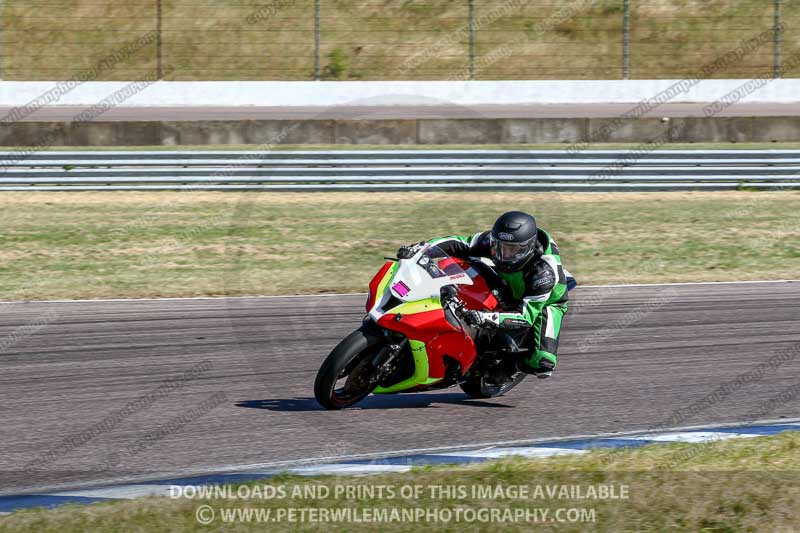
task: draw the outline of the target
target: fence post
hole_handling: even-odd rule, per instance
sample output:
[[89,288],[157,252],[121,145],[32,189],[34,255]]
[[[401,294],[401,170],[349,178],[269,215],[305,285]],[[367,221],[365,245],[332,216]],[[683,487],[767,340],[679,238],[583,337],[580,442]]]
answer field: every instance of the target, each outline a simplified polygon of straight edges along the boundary
[[475,80],[475,35],[476,31],[475,22],[475,9],[474,0],[469,0],[468,4],[469,6],[469,75],[470,73],[469,80]]
[[774,78],[781,78],[781,43],[782,39],[781,20],[781,0],[774,0]]
[[629,0],[623,0],[623,53],[622,76],[624,80],[629,79],[629,47],[630,37],[629,33],[630,19],[630,9]]
[[320,55],[321,41],[321,0],[315,0],[314,15],[314,28],[315,50],[314,55],[315,59],[314,72],[314,78],[317,82],[321,80],[321,59]]
[[163,21],[162,4],[162,0],[156,0],[156,15],[157,19],[156,24],[156,70],[157,80],[162,80],[163,78],[162,46],[162,25]]

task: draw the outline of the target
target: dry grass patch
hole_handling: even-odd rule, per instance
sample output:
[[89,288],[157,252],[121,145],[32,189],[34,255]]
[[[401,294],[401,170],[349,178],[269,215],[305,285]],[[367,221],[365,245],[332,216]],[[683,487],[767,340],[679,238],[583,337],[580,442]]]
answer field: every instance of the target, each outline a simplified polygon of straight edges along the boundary
[[385,255],[392,255],[399,245],[437,236],[472,233],[489,227],[499,213],[513,208],[531,211],[558,240],[566,266],[585,284],[744,280],[765,278],[764,259],[769,258],[771,278],[797,278],[800,253],[800,192],[644,193],[291,193],[147,192],[91,193],[5,193],[0,196],[0,291],[3,299],[22,299],[279,294],[363,291]]
[[[260,2],[241,0],[196,1],[162,0],[162,64],[168,80],[311,80],[314,75],[314,3],[310,0],[275,0]],[[348,80],[428,79],[434,80],[463,79],[468,76],[469,37],[467,3],[450,0],[347,0],[321,3],[321,72],[323,79]],[[622,75],[622,1],[614,0],[532,3],[477,0],[476,4],[476,79],[620,79]],[[70,79],[129,42],[151,34],[157,27],[157,3],[151,0],[101,3],[96,0],[50,0],[34,3],[23,0],[6,0],[3,4],[3,78],[13,80]],[[694,74],[699,68],[774,25],[772,3],[724,0],[674,0],[670,2],[632,2],[630,16],[630,77],[677,79]],[[115,67],[100,70],[99,80],[141,79],[156,73],[157,51],[154,37]],[[771,39],[713,77],[749,78],[769,74],[772,64]],[[784,23],[783,52],[786,64],[797,51],[800,5],[785,1],[781,9]],[[785,76],[797,74],[797,66]]]

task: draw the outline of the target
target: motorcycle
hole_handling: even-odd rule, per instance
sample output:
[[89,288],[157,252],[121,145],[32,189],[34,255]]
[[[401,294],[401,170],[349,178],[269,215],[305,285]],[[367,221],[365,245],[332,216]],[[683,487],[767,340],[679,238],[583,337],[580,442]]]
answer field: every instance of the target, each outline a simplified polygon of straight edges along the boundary
[[[458,386],[471,398],[488,398],[503,395],[523,381],[527,375],[517,369],[515,355],[523,351],[506,332],[478,330],[463,321],[466,310],[498,312],[502,309],[501,292],[498,288],[497,276],[487,263],[480,259],[466,260],[450,256],[437,246],[428,244],[407,259],[389,258],[370,282],[365,317],[361,326],[340,342],[326,358],[317,374],[314,387],[315,399],[326,409],[336,410],[353,406],[369,395],[428,391]],[[570,277],[570,285],[575,286],[574,278]]]

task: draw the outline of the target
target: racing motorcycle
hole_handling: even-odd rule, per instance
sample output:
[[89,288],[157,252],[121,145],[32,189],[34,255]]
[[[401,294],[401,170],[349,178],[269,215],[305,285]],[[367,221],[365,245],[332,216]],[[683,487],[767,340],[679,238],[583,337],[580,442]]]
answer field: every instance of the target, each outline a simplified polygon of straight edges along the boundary
[[[515,355],[523,351],[505,334],[498,331],[478,330],[465,322],[464,315],[466,310],[497,311],[502,309],[502,291],[498,289],[498,279],[487,260],[467,260],[451,257],[438,247],[429,243],[408,259],[389,258],[370,282],[365,317],[361,326],[340,342],[326,358],[316,376],[314,391],[316,399],[323,407],[333,410],[351,407],[371,394],[418,392],[458,386],[471,398],[488,398],[503,395],[521,382],[527,375],[517,370]],[[571,275],[568,280],[570,288],[576,285]]]

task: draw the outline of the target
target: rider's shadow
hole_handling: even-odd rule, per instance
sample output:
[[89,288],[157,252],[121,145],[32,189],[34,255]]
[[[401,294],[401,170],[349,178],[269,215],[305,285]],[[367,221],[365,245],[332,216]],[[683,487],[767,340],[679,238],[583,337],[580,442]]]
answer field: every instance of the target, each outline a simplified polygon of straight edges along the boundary
[[[473,407],[512,408],[513,406],[500,403],[471,399],[460,393],[409,393],[411,394],[380,395],[370,396],[349,409],[379,409],[383,410],[392,409],[436,408],[438,404],[448,404],[463,405]],[[288,399],[272,399],[239,401],[235,406],[240,407],[286,412],[299,411],[318,411],[325,410],[311,397],[299,397]]]

